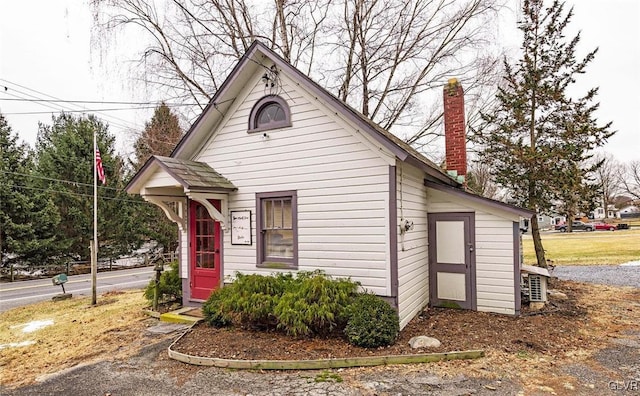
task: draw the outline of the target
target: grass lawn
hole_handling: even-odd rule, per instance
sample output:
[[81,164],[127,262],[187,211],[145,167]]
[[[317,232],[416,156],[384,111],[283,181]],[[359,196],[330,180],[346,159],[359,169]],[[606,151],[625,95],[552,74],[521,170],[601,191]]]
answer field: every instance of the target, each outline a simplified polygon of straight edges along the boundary
[[112,356],[135,349],[136,340],[140,340],[148,318],[142,311],[147,304],[140,290],[124,292],[111,292],[98,297],[98,305],[91,307],[89,298],[77,298],[56,302],[51,301],[29,305],[0,313],[0,384],[13,383],[14,385],[33,381],[37,376],[57,371],[64,368],[99,357]]
[[[551,232],[543,232],[541,236],[547,259],[553,260],[555,265],[614,265],[636,260],[640,260],[640,228],[630,229],[631,230],[585,232],[579,231],[571,233]],[[533,243],[531,235],[523,235],[524,264],[534,265],[536,261]]]

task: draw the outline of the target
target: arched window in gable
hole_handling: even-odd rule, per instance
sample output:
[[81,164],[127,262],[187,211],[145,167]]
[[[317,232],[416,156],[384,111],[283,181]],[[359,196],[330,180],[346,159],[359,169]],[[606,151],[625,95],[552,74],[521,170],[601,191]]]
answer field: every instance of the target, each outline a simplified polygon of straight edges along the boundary
[[286,127],[291,126],[291,118],[289,108],[286,102],[281,97],[274,95],[267,95],[258,100],[250,112],[248,132],[255,132]]

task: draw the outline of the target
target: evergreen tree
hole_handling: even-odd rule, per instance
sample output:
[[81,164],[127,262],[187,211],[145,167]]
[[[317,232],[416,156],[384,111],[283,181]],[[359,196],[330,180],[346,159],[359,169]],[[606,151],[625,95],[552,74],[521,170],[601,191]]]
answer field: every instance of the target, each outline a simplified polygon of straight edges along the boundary
[[41,181],[41,188],[46,190],[60,213],[61,221],[56,230],[59,244],[69,258],[89,260],[90,254],[89,244],[93,237],[93,197],[94,169],[93,134],[97,135],[97,142],[106,176],[107,186],[98,185],[98,237],[100,245],[99,253],[101,257],[108,255],[112,257],[129,251],[140,244],[139,233],[135,231],[130,218],[139,204],[131,202],[123,191],[123,160],[114,153],[115,137],[108,132],[109,127],[93,116],[77,117],[64,113],[52,119],[52,125],[40,125],[36,146],[37,157],[36,172]]
[[151,121],[145,124],[145,129],[137,140],[134,145],[134,151],[135,160],[133,163],[135,170],[139,170],[152,155],[169,156],[171,152],[183,135],[177,116],[171,112],[170,108],[163,103],[155,109]]
[[15,261],[40,265],[46,263],[48,258],[58,256],[60,252],[55,236],[55,230],[60,219],[56,208],[49,196],[38,189],[31,176],[33,165],[33,156],[26,144],[18,144],[17,136],[12,136],[11,129],[4,117],[0,113],[0,263]]
[[[135,170],[139,170],[152,155],[169,156],[173,149],[182,137],[183,132],[179,125],[177,116],[171,112],[170,108],[163,103],[156,108],[151,120],[145,125],[145,129],[134,145],[134,153],[135,161],[131,163]],[[161,244],[168,251],[174,251],[178,246],[177,233],[177,226],[167,218],[163,211],[155,205],[148,204],[145,209],[138,212],[147,226],[145,235]]]
[[[567,88],[573,84],[577,75],[585,73],[586,67],[594,58],[597,49],[589,53],[581,60],[576,58],[576,47],[580,40],[580,34],[566,41],[564,32],[571,19],[573,11],[564,12],[564,3],[556,0],[546,9],[543,0],[524,0],[522,18],[518,26],[523,35],[522,56],[513,66],[504,59],[505,85],[499,88],[497,108],[491,114],[484,114],[485,127],[472,137],[483,149],[480,158],[490,166],[497,182],[508,189],[518,205],[540,212],[548,211],[556,200],[560,200],[567,190],[575,192],[583,186],[593,168],[583,166],[593,148],[604,144],[613,133],[610,129],[611,122],[599,127],[594,114],[599,105],[594,102],[598,89],[594,88],[581,97],[573,98],[568,95]],[[540,237],[537,215],[531,219],[531,228],[538,266],[546,266],[546,259]]]

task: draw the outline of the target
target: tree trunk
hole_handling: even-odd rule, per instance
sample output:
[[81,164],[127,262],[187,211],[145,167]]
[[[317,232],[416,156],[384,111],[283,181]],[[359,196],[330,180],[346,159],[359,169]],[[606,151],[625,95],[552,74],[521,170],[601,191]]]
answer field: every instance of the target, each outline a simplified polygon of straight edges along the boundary
[[543,268],[547,268],[547,264],[545,256],[545,252],[542,244],[540,235],[540,231],[538,223],[537,215],[533,215],[531,219],[531,230],[537,261],[537,265]]
[[569,233],[573,232],[573,223],[575,215],[576,214],[572,211],[569,212],[565,214],[567,219],[566,223],[567,227],[567,232]]

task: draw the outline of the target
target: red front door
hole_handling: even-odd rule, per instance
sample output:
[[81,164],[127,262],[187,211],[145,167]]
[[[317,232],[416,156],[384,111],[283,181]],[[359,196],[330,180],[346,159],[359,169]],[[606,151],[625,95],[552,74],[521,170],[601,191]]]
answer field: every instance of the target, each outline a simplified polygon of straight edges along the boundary
[[[191,298],[198,300],[206,300],[214,289],[218,287],[220,283],[220,250],[221,240],[220,223],[211,218],[206,208],[201,204],[195,201],[191,201],[189,217],[190,221],[190,280]],[[220,200],[208,200],[218,210],[220,210]]]

